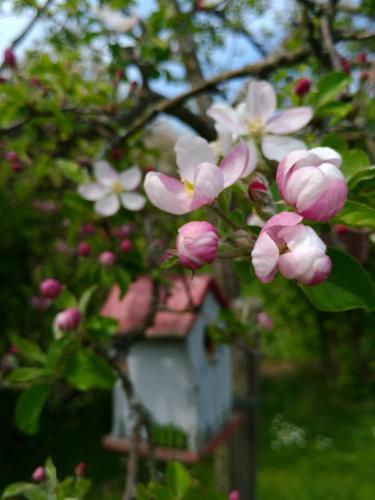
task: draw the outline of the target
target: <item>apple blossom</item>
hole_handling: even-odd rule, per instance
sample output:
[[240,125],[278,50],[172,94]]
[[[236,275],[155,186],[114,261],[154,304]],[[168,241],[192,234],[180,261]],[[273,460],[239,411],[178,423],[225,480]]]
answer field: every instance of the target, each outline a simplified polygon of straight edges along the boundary
[[132,248],[132,241],[128,239],[125,239],[120,241],[120,250],[123,252],[129,252]]
[[133,27],[137,25],[139,21],[139,17],[134,14],[130,16],[124,15],[120,11],[114,10],[107,6],[98,9],[97,17],[104,25],[108,30],[119,33],[130,31]]
[[90,255],[91,251],[91,247],[90,247],[89,243],[85,242],[80,242],[78,246],[78,255],[82,257],[86,257]]
[[100,254],[99,259],[100,264],[104,266],[105,267],[111,267],[116,261],[116,255],[111,251],[105,251]]
[[194,270],[200,268],[205,264],[213,262],[215,259],[219,241],[216,228],[211,224],[205,221],[192,221],[179,228],[176,243],[177,250],[180,263],[184,266]]
[[40,482],[46,479],[46,474],[44,469],[42,466],[38,466],[33,472],[31,477],[34,482]]
[[235,109],[223,104],[213,104],[208,111],[208,115],[215,120],[221,132],[225,130],[231,132],[234,139],[241,137],[248,138],[248,144],[250,151],[250,162],[249,169],[254,168],[257,162],[255,141],[260,141],[262,152],[266,158],[279,161],[290,151],[306,148],[304,143],[299,140],[284,136],[302,129],[311,119],[313,114],[312,108],[307,106],[291,108],[276,114],[276,95],[272,86],[267,81],[253,81],[249,83],[246,101],[239,104]]
[[70,331],[76,329],[79,325],[82,319],[82,315],[80,310],[75,307],[70,307],[61,312],[56,315],[55,322],[56,326],[60,329],[64,331]]
[[341,156],[331,148],[319,147],[308,151],[298,150],[288,154],[281,162],[277,169],[276,180],[280,194],[284,201],[295,208],[297,212],[306,218],[316,221],[325,221],[337,215],[344,206],[347,196],[347,185],[344,177],[339,169],[341,164]]
[[249,153],[246,144],[242,142],[232,149],[217,167],[214,155],[207,142],[199,137],[185,135],[179,138],[175,146],[176,159],[181,179],[180,181],[174,178],[158,172],[148,172],[145,178],[144,187],[149,199],[157,208],[176,215],[185,214],[214,201],[217,196],[226,188],[233,184],[242,177],[247,167]]
[[293,212],[282,212],[270,218],[261,231],[252,251],[251,255],[255,273],[259,280],[265,283],[272,281],[278,268],[283,276],[288,279],[294,279],[306,285],[316,285],[324,281],[328,276],[331,270],[331,260],[326,254],[326,246],[313,229],[302,224],[303,217]]
[[49,299],[57,298],[60,294],[62,290],[62,286],[60,282],[58,280],[51,278],[43,280],[40,284],[39,289],[39,290],[42,296]]
[[144,206],[146,201],[144,196],[133,191],[139,186],[142,176],[141,170],[137,166],[133,166],[120,174],[105,161],[99,161],[94,164],[94,174],[97,182],[85,184],[79,187],[78,191],[83,198],[90,201],[95,201],[95,211],[102,216],[110,216],[114,214],[120,209],[120,201],[127,210],[135,211],[141,210]]

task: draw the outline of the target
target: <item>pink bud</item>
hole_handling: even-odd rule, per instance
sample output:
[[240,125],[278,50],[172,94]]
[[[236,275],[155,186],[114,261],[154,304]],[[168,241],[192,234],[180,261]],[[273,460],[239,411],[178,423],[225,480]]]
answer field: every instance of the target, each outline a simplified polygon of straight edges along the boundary
[[257,174],[249,184],[248,187],[248,193],[250,200],[255,201],[262,201],[264,202],[270,199],[271,195],[269,190],[268,183],[267,179],[261,174]]
[[343,234],[344,234],[351,230],[346,226],[342,224],[338,224],[334,226],[335,232],[340,235]]
[[120,227],[114,227],[112,230],[113,233],[116,237],[121,238],[127,238],[131,233],[133,229],[133,225],[131,224],[125,224]]
[[115,264],[116,260],[116,255],[111,251],[103,251],[99,257],[99,261],[103,266],[108,267],[109,267]]
[[33,308],[39,311],[45,311],[49,306],[51,302],[51,300],[47,298],[39,296],[34,296],[30,298],[30,303]]
[[366,53],[362,52],[358,54],[357,59],[358,63],[363,65],[364,63],[365,65],[367,61],[367,57]]
[[240,500],[240,494],[238,490],[234,490],[229,493],[228,500]]
[[33,472],[31,477],[34,482],[40,482],[47,478],[46,477],[46,476],[44,468],[42,466],[38,466]]
[[266,330],[271,331],[273,328],[273,322],[269,315],[264,312],[260,312],[257,316],[257,322],[260,327]]
[[308,151],[298,150],[287,154],[277,168],[276,180],[280,194],[284,201],[296,209],[298,213],[308,219],[316,221],[326,221],[339,213],[343,207],[346,201],[348,190],[345,178],[339,169],[342,161],[341,156],[331,148],[325,147],[318,147]]
[[95,231],[95,227],[93,224],[89,223],[86,223],[82,225],[81,229],[81,233],[87,236],[93,234]]
[[19,354],[20,352],[19,348],[14,344],[12,344],[9,349],[9,352],[13,354]]
[[51,299],[55,298],[59,296],[62,290],[62,286],[60,282],[56,279],[50,278],[51,279],[46,279],[41,282],[39,288],[41,295],[46,298]]
[[345,58],[341,58],[340,60],[340,64],[343,72],[350,74],[351,73],[351,69],[349,61]]
[[76,329],[79,325],[82,319],[82,315],[79,309],[75,307],[71,307],[61,312],[56,315],[56,326],[60,329],[64,331],[70,331]]
[[11,68],[15,68],[16,64],[16,58],[14,53],[12,49],[11,48],[7,48],[4,52],[4,64],[9,67]]
[[79,256],[84,257],[85,257],[89,256],[91,252],[91,248],[89,244],[86,242],[80,242],[78,248],[78,252]]
[[215,259],[219,241],[217,231],[215,227],[206,221],[192,221],[179,228],[176,243],[177,250],[180,263],[184,266],[194,270],[203,266],[204,264],[213,262]]
[[125,239],[120,242],[120,250],[123,252],[127,252],[131,250],[133,245],[132,246],[132,241],[128,239]]
[[22,171],[23,170],[23,166],[21,162],[21,161],[18,160],[11,163],[11,168],[13,172],[18,173]]
[[309,92],[311,83],[309,79],[305,78],[301,78],[297,80],[295,84],[294,91],[296,95],[301,96],[305,95]]
[[13,151],[7,151],[5,154],[5,158],[8,162],[12,162],[19,161],[19,156],[17,152]]
[[75,475],[78,477],[80,477],[84,476],[86,468],[86,464],[84,462],[80,462],[75,468]]

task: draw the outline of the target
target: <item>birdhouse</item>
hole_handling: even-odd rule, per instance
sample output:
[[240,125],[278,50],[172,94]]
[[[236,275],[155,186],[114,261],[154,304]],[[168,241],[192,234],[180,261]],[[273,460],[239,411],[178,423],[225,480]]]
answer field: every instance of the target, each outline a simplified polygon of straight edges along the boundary
[[[173,458],[193,462],[216,447],[239,424],[239,416],[232,416],[231,370],[230,350],[227,345],[214,343],[208,334],[207,325],[218,321],[220,310],[227,307],[227,302],[215,282],[208,276],[197,276],[192,279],[174,278],[162,302],[164,307],[155,314],[152,326],[148,327],[142,340],[132,346],[127,355],[127,371],[138,399],[150,413],[153,423],[153,436],[156,447],[156,457],[163,459]],[[152,281],[147,277],[142,277],[131,285],[124,297],[120,299],[120,291],[117,285],[113,288],[102,310],[102,314],[117,319],[119,328],[118,335],[123,336],[143,324],[149,310],[152,298]],[[104,438],[104,446],[120,452],[127,452],[131,430],[128,404],[120,381],[116,381],[113,393],[113,424],[111,434]],[[147,445],[140,449],[147,455]]]

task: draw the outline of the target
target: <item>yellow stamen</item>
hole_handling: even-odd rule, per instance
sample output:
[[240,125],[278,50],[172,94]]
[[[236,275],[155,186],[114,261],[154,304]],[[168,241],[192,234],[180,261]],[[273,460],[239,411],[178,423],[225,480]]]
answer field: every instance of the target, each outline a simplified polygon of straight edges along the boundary
[[184,184],[185,188],[185,190],[186,194],[190,197],[192,197],[194,193],[194,188],[193,183],[186,179],[182,179],[182,183]]
[[259,119],[255,119],[250,123],[249,127],[250,135],[254,137],[260,137],[264,132],[264,123]]
[[124,188],[122,184],[118,181],[115,181],[112,185],[112,189],[113,193],[117,194],[121,194],[124,190]]

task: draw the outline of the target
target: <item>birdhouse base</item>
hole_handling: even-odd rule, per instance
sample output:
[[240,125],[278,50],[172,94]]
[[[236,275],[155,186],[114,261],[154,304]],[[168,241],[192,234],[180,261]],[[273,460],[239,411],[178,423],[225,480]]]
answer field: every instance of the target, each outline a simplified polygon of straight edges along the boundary
[[[154,451],[155,458],[162,461],[177,460],[186,463],[195,463],[199,461],[205,456],[211,453],[220,445],[238,428],[245,417],[243,413],[233,413],[227,424],[200,449],[196,451],[174,448],[156,447]],[[126,454],[130,448],[130,438],[118,438],[111,435],[105,435],[102,440],[103,447],[109,450],[122,454]],[[139,452],[142,457],[149,457],[149,447],[147,443],[140,443]]]

